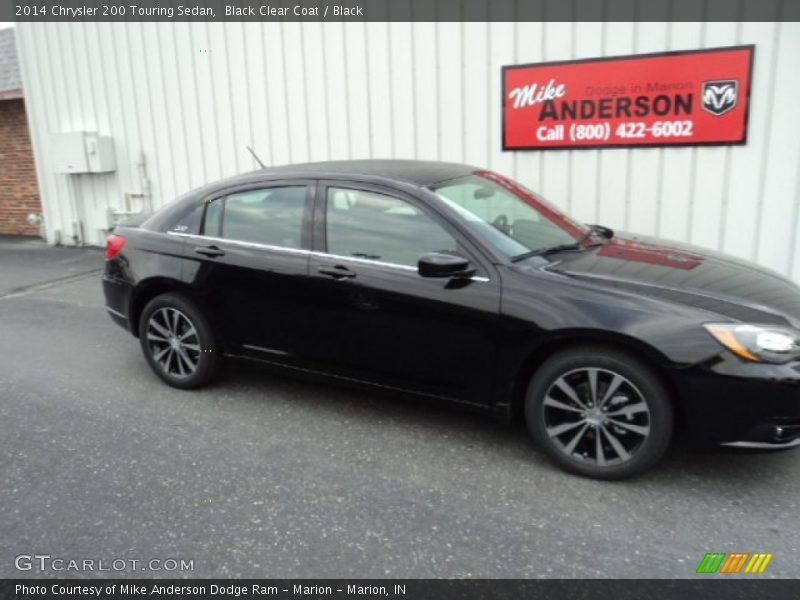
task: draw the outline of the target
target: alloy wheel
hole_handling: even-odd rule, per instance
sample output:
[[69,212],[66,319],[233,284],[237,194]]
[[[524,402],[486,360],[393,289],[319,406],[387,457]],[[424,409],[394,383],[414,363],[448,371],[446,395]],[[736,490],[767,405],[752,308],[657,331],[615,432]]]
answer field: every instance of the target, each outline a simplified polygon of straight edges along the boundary
[[197,369],[199,363],[201,350],[196,328],[189,318],[181,311],[172,307],[166,307],[155,310],[147,322],[146,337],[153,361],[168,375],[172,377],[183,378],[191,376]]
[[601,467],[612,466],[630,461],[648,438],[651,430],[651,418],[650,409],[644,396],[629,379],[611,370],[587,367],[570,371],[557,378],[548,390],[543,403],[543,421],[546,433],[558,449],[573,460],[582,461]]

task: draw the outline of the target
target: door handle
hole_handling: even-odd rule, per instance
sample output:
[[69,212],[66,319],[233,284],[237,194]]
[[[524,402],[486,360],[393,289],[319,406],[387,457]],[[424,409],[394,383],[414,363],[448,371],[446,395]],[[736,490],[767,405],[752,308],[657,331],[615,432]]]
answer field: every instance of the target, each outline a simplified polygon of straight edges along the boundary
[[356,277],[356,273],[341,265],[338,265],[334,267],[319,266],[317,269],[318,273],[337,279],[354,278]]
[[215,257],[222,256],[226,253],[216,246],[210,245],[212,246],[203,246],[195,247],[194,250],[196,253],[204,255],[210,257]]

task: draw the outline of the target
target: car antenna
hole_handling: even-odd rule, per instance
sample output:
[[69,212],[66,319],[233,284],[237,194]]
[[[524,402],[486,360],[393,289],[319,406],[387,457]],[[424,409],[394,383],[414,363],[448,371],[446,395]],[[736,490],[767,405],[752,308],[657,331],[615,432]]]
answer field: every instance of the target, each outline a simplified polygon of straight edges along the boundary
[[258,163],[262,169],[265,169],[266,167],[256,154],[252,147],[248,145],[246,148]]

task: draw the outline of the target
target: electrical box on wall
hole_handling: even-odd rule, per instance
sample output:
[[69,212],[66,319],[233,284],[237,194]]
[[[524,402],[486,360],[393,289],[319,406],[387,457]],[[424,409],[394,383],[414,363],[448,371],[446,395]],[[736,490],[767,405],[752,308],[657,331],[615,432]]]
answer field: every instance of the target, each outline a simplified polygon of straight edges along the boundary
[[53,153],[56,172],[68,174],[112,172],[116,169],[114,149],[112,138],[91,132],[70,132],[55,135],[53,139]]

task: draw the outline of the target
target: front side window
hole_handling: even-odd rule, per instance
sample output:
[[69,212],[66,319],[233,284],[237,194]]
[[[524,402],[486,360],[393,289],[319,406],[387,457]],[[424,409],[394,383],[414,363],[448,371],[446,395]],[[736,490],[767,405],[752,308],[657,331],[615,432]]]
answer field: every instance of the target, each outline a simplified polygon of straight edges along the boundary
[[434,186],[433,190],[444,201],[461,215],[466,224],[508,257],[520,256],[530,252],[562,244],[574,243],[583,236],[585,229],[520,185],[492,173],[481,172]]
[[306,186],[290,186],[251,190],[235,193],[210,203],[206,210],[204,227],[203,231],[205,235],[233,240],[290,248],[302,248],[302,230],[307,191]]
[[456,240],[428,215],[413,205],[401,199],[373,192],[340,188],[329,188],[327,193],[326,222],[327,252],[336,255],[361,258],[402,265],[416,266],[421,255],[432,252],[455,253],[457,248]]

